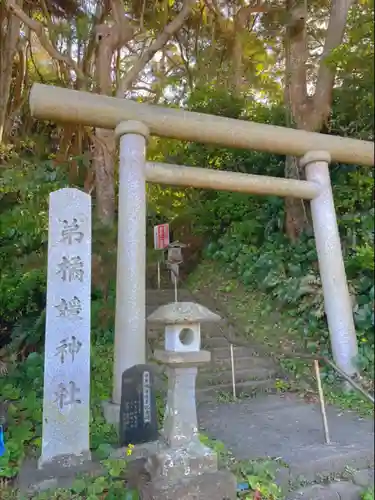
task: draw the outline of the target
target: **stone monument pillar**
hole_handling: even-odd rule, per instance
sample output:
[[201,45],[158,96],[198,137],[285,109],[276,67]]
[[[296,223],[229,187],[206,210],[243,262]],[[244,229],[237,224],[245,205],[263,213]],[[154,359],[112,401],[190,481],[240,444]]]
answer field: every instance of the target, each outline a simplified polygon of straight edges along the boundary
[[206,500],[210,499],[221,500],[231,500],[236,498],[236,482],[234,477],[229,471],[218,471],[217,454],[200,442],[197,420],[195,385],[198,367],[210,361],[210,351],[201,350],[201,339],[200,324],[205,322],[220,321],[220,317],[199,304],[188,302],[177,302],[160,307],[149,316],[148,322],[165,324],[165,349],[155,351],[155,359],[167,366],[168,374],[168,394],[161,437],[147,461],[145,467],[149,474],[149,481],[140,485],[141,499],[168,500]]

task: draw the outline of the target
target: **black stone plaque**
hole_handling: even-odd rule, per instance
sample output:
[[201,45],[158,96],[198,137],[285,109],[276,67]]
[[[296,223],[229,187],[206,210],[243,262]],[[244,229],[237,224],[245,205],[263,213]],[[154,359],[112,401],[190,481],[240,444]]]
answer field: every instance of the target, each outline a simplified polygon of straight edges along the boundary
[[154,385],[154,379],[151,365],[135,365],[124,372],[122,376],[122,386],[119,429],[119,434],[120,446],[126,446],[129,444],[138,444],[156,440],[158,436],[157,425],[157,412]]

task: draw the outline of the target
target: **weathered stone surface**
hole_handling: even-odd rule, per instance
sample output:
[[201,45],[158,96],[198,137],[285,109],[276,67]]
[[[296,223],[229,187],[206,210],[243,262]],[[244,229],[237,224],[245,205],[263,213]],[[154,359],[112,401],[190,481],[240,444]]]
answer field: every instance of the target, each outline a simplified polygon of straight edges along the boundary
[[40,470],[36,460],[26,460],[21,467],[19,475],[17,479],[17,485],[21,493],[32,494],[41,491],[51,490],[59,488],[70,488],[76,478],[77,474],[86,474],[92,476],[98,476],[105,472],[99,463],[92,461],[88,461],[74,467],[62,467],[60,460],[52,461],[47,464]]
[[113,403],[112,401],[106,400],[107,401],[102,401],[102,404],[101,404],[105,421],[109,424],[116,426],[119,424],[120,418],[120,405],[118,404]]
[[172,447],[184,447],[199,440],[198,435],[198,430],[195,391],[195,384],[197,372],[197,368],[193,367],[189,368],[175,368],[169,367],[167,371],[168,377],[168,386],[167,403],[164,416],[164,426],[162,431],[162,435],[168,445]]
[[206,473],[193,477],[183,478],[177,482],[170,483],[164,480],[156,481],[142,485],[140,488],[140,498],[143,500],[236,500],[236,479],[232,474],[226,471],[218,471],[211,473]]
[[165,327],[165,336],[164,347],[166,351],[181,352],[186,352],[199,351],[201,347],[201,342],[200,323],[190,323],[186,324],[167,324]]
[[49,222],[47,296],[43,412],[42,452],[38,466],[42,467],[63,455],[65,457],[58,462],[63,466],[77,465],[90,458],[89,447],[90,356],[90,310],[91,288],[91,197],[77,189],[66,188],[50,194]]
[[325,486],[321,485],[312,485],[294,492],[289,495],[286,500],[339,500],[336,493]]
[[211,322],[217,322],[221,321],[220,316],[201,305],[193,302],[175,302],[160,307],[157,309],[147,318],[149,323],[176,324],[202,323]]
[[135,445],[130,456],[127,454],[128,448],[126,447],[122,447],[116,448],[111,452],[110,457],[114,459],[123,459],[129,462],[138,460],[143,459],[147,459],[151,456],[157,454],[161,446],[165,446],[159,441],[155,441],[153,442],[143,443]]
[[200,426],[212,437],[221,440],[234,454],[239,459],[255,459],[261,457],[279,457],[288,465],[292,480],[302,475],[310,483],[324,476],[343,473],[348,466],[355,468],[370,468],[374,461],[373,421],[360,418],[353,412],[343,411],[331,406],[327,405],[327,416],[333,445],[327,446],[324,442],[324,437],[319,406],[315,404],[308,404],[294,396],[269,395],[232,404],[214,403],[204,403],[199,406],[198,411]]
[[309,486],[298,491],[291,493],[287,498],[287,500],[360,500],[361,496],[362,488],[353,484],[353,482],[343,481],[341,482],[334,482],[328,485],[321,485],[317,484]]
[[155,350],[154,354],[154,358],[158,361],[166,365],[171,366],[179,365],[179,367],[198,366],[196,365],[204,364],[210,362],[211,357],[211,353],[205,350],[190,352],[179,352],[171,351]]
[[361,495],[363,488],[359,486],[352,483],[352,482],[343,481],[341,482],[336,482],[329,484],[329,490],[334,491],[338,499],[343,500],[361,500]]
[[[158,441],[141,444],[134,447],[130,456],[127,456],[127,448],[125,447],[114,449],[111,454],[111,458],[118,459],[123,459],[129,463],[129,470],[132,470],[132,474],[134,479],[134,472],[140,476],[147,476],[148,480],[158,480],[162,478],[170,482],[177,481],[185,477],[195,477],[207,472],[216,472],[218,469],[218,463],[217,454],[207,447],[198,441],[194,441],[184,448],[170,448],[163,440]],[[133,485],[134,487],[138,486],[139,479]]]
[[197,441],[191,443],[184,448],[173,448],[160,446],[158,453],[150,457],[145,464],[145,470],[149,472],[151,479],[156,480],[162,477],[170,482],[174,481],[178,482],[182,478],[190,476],[195,477],[207,472],[216,472],[218,468],[217,455],[210,449]]
[[374,470],[365,469],[363,470],[358,470],[353,473],[351,479],[353,483],[364,488],[370,487],[374,487]]

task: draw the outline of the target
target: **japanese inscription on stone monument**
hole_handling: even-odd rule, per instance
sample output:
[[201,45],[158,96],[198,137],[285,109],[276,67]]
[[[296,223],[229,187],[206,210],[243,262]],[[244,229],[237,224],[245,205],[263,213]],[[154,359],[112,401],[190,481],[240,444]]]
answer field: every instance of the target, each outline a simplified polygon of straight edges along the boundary
[[119,428],[120,442],[121,447],[130,444],[137,444],[146,442],[156,440],[158,436],[157,425],[156,402],[152,371],[150,365],[135,365],[124,372],[122,380],[122,389],[120,413],[120,424]]
[[65,465],[81,463],[90,458],[89,447],[90,354],[90,306],[91,284],[91,197],[77,189],[65,188],[50,194],[49,222],[46,324],[42,448],[39,467],[63,457]]

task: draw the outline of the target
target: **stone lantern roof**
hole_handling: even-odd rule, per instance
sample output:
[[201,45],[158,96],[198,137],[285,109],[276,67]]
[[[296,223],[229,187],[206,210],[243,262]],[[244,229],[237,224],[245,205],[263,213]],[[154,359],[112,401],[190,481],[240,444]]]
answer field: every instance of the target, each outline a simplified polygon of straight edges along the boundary
[[215,313],[211,312],[208,308],[193,302],[175,302],[161,306],[148,316],[148,321],[154,323],[161,323],[165,325],[184,324],[200,323],[217,322],[221,321],[221,317]]

